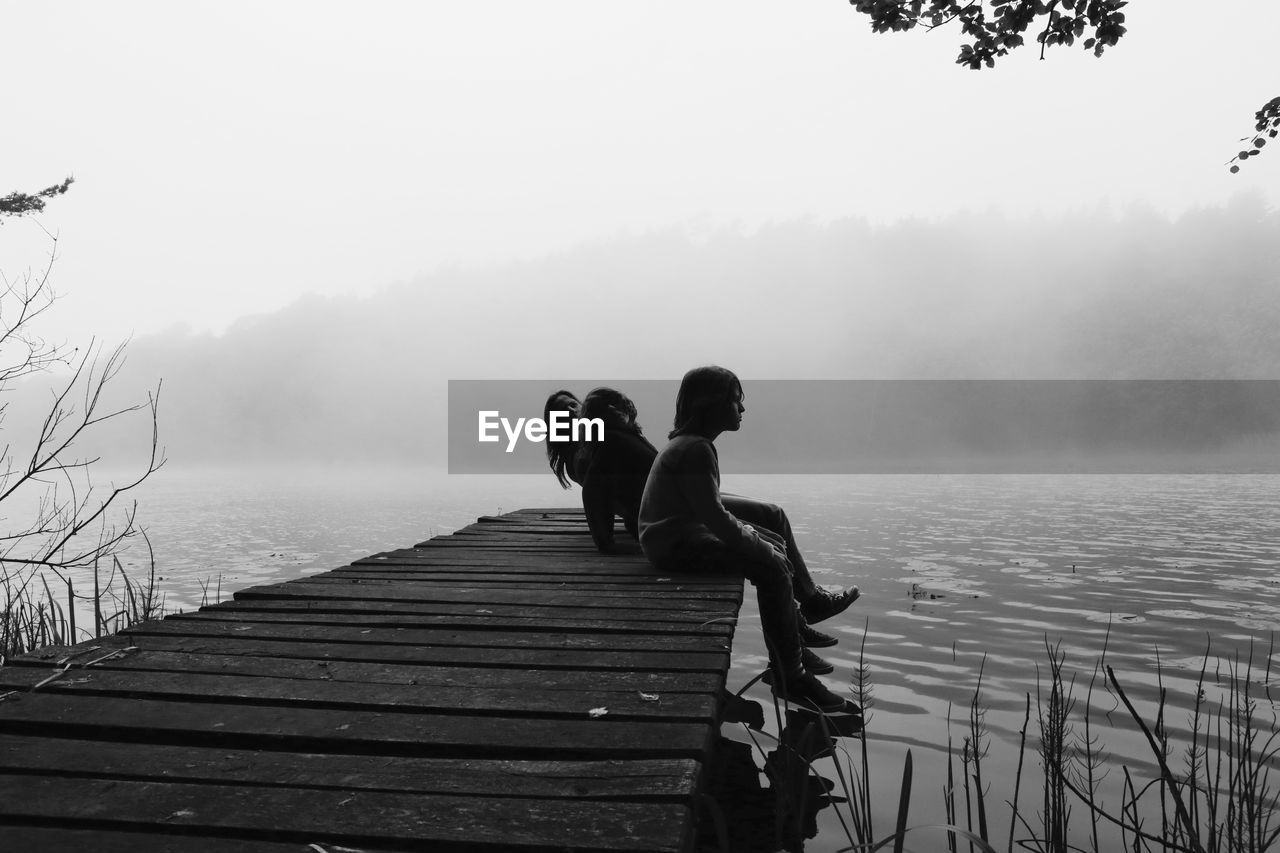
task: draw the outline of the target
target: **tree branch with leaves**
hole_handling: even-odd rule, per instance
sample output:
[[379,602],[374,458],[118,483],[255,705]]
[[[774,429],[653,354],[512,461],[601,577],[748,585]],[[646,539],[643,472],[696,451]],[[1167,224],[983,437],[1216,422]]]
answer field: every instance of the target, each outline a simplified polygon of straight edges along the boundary
[[0,197],[0,216],[20,216],[43,211],[47,200],[66,193],[75,179],[69,176],[61,184],[56,184],[34,193],[12,192],[7,195]]
[[[856,11],[869,17],[875,33],[904,32],[921,27],[932,30],[957,22],[966,40],[961,44],[956,63],[976,70],[993,67],[997,59],[1026,44],[1029,31],[1034,33],[1034,42],[1040,44],[1040,58],[1044,59],[1047,48],[1054,46],[1072,46],[1079,42],[1084,49],[1101,58],[1107,48],[1116,46],[1126,32],[1124,7],[1126,0],[974,0],[849,0]],[[1228,162],[1232,174],[1239,171],[1239,162],[1259,154],[1268,140],[1280,135],[1280,96],[1267,102],[1255,115],[1255,133],[1243,139],[1251,144]]]

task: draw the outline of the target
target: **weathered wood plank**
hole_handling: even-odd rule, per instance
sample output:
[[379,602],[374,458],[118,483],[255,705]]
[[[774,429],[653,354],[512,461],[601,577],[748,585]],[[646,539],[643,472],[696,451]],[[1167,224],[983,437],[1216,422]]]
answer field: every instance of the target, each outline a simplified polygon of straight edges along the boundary
[[[72,672],[95,672],[103,670],[128,670],[222,674],[363,683],[408,684],[447,687],[491,687],[496,684],[518,690],[639,691],[650,693],[694,693],[717,694],[723,685],[723,678],[716,672],[671,672],[544,670],[525,668],[480,668],[453,666],[429,666],[372,662],[302,659],[274,656],[196,653],[180,651],[137,649],[88,667],[78,666]],[[14,660],[11,668],[30,666],[46,673],[55,668],[50,660],[28,655]],[[83,663],[95,659],[91,654],[77,659]]]
[[[476,617],[511,617],[552,622],[597,622],[654,625],[654,630],[664,630],[663,625],[681,626],[709,624],[707,611],[686,611],[675,609],[642,609],[627,611],[610,608],[605,617],[600,608],[523,605],[519,604],[397,601],[379,601],[321,598],[263,598],[255,599],[231,600],[203,607],[199,612],[211,613],[225,610],[235,612],[309,612],[325,614],[362,613],[396,615],[430,615]],[[710,625],[721,625],[730,623],[710,623]]]
[[212,781],[274,786],[397,791],[441,794],[686,802],[701,766],[693,758],[584,761],[527,761],[370,756],[296,752],[274,752],[191,746],[0,735],[0,766],[11,772],[88,776],[103,778],[180,781]]
[[[524,668],[535,670],[700,672],[723,673],[728,669],[728,654],[642,652],[472,648],[456,647],[425,648],[409,645],[313,642],[263,639],[243,636],[227,637],[122,635],[92,642],[105,650],[135,646],[142,648],[212,654],[273,656],[325,661],[375,662],[475,668]],[[64,650],[59,648],[36,655],[49,654],[52,661],[64,657]]]
[[172,701],[38,692],[11,696],[0,704],[0,732],[7,733],[259,749],[358,753],[362,754],[519,759],[702,758],[708,745],[708,727],[698,723],[610,720],[608,715],[592,720],[585,706],[578,719],[550,719],[493,715],[420,713]]
[[[600,555],[559,555],[553,560],[544,559],[527,551],[520,553],[501,552],[484,554],[473,554],[456,550],[446,553],[424,550],[407,549],[399,551],[382,552],[355,560],[338,570],[345,571],[394,566],[427,567],[444,567],[458,571],[476,571],[491,567],[513,572],[541,573],[550,570],[568,571],[586,576],[659,576],[663,574],[641,559],[616,556],[605,558]],[[723,576],[692,574],[680,575],[688,579],[707,579],[714,582],[724,582]]]
[[[145,831],[116,830],[111,828],[75,829],[58,826],[11,825],[0,814],[0,833],[6,845],[5,851],[41,853],[228,853],[318,853],[315,848],[301,842],[282,842],[238,837],[234,839],[153,831],[150,827]],[[327,845],[322,848],[326,853],[394,853],[391,848],[363,844],[358,848],[341,845]]]
[[[638,690],[645,693],[718,693],[725,680],[716,672],[668,672],[545,670],[455,666],[419,666],[396,663],[312,660],[307,658],[257,656],[253,654],[213,654],[140,648],[89,666],[77,666],[75,671],[130,670],[165,672],[218,672],[227,675],[249,675],[270,678],[346,681],[374,684],[417,684],[466,688],[499,684],[514,689],[539,690],[600,690],[611,693],[620,690]],[[50,659],[24,655],[11,662],[14,667],[32,666],[46,671],[51,665]],[[78,659],[81,663],[94,660],[87,654]]]
[[497,540],[515,541],[529,532],[532,536],[540,536],[550,541],[554,540],[559,543],[556,547],[581,547],[595,551],[595,546],[584,523],[575,535],[566,535],[556,532],[540,533],[532,532],[531,526],[523,526],[514,530],[503,530],[501,525],[471,525],[460,528],[451,533],[435,537],[416,547],[434,547],[442,542],[463,540],[473,542],[486,537]]
[[458,602],[474,604],[478,602],[516,604],[608,607],[626,609],[724,610],[731,607],[735,613],[740,600],[726,591],[700,592],[692,588],[676,596],[666,591],[602,591],[586,597],[577,589],[550,590],[532,589],[479,589],[464,587],[436,587],[406,584],[398,585],[328,584],[305,581],[292,581],[272,585],[253,587],[235,593],[235,599],[299,597]]
[[397,577],[418,574],[443,575],[447,574],[464,576],[457,579],[464,581],[470,576],[483,576],[497,573],[524,576],[517,579],[523,581],[556,575],[567,575],[589,579],[591,583],[603,582],[614,583],[660,583],[701,584],[722,587],[733,580],[724,576],[663,574],[652,571],[621,571],[621,567],[611,567],[605,571],[596,570],[600,564],[586,561],[579,565],[566,561],[546,565],[517,560],[473,558],[469,555],[465,560],[447,557],[430,560],[404,560],[369,562],[356,561],[323,574],[356,577],[382,575]]
[[565,570],[559,567],[551,569],[509,571],[492,567],[459,570],[455,567],[432,569],[415,569],[407,566],[389,567],[375,572],[368,565],[360,568],[332,570],[319,575],[310,576],[308,580],[354,581],[363,582],[382,580],[399,582],[422,581],[456,583],[465,586],[471,584],[500,584],[523,588],[530,584],[563,584],[570,583],[581,586],[587,594],[599,589],[643,587],[667,591],[679,591],[693,586],[717,589],[731,589],[733,584],[724,578],[715,578],[704,575],[612,574],[593,575]]
[[[550,568],[593,576],[609,575],[638,576],[654,576],[662,574],[651,566],[620,557],[604,559],[599,555],[559,555],[553,560],[536,559],[527,551],[523,553],[497,552],[484,554],[455,551],[444,553],[436,551],[413,550],[402,552],[386,552],[353,560],[347,566],[337,567],[343,570],[363,570],[373,567],[408,566],[452,568],[461,571],[476,570],[491,567],[512,571],[545,572]],[[716,577],[690,573],[686,577],[697,578]]]
[[[413,547],[424,549],[446,551],[456,549],[461,550],[526,552],[533,543],[514,538],[503,539],[499,536],[489,539],[478,536],[461,536],[451,535],[428,540]],[[538,551],[551,559],[561,555],[588,555],[598,553],[590,540],[580,543],[565,541],[561,537],[549,538],[538,544]]]
[[341,613],[300,610],[289,612],[221,608],[168,616],[169,620],[256,622],[421,628],[454,628],[470,630],[490,630],[500,632],[525,630],[574,632],[600,634],[620,633],[649,635],[667,633],[725,637],[733,632],[727,623],[685,621],[681,622],[627,621],[620,620],[524,618],[511,616],[469,615],[448,616],[413,614],[375,614],[356,612]]
[[350,683],[225,674],[79,669],[67,671],[48,682],[50,675],[59,671],[30,667],[0,667],[0,690],[29,690],[45,681],[40,692],[213,702],[223,702],[359,710],[381,709],[407,712],[480,713],[549,718],[582,719],[588,708],[608,707],[611,720],[714,721],[719,698],[713,694],[667,693],[644,694],[636,690],[607,691],[596,688],[586,689],[535,690],[498,685],[464,687],[378,683],[365,683],[356,691]]
[[[462,534],[479,535],[512,534],[529,534],[543,536],[553,536],[557,535],[590,538],[589,532],[584,524],[578,524],[571,522],[539,521],[525,523],[495,522],[469,525],[454,531],[454,535]],[[623,525],[618,524],[617,529],[620,534],[623,530]]]
[[229,622],[192,619],[166,619],[133,625],[124,633],[133,637],[154,634],[225,637],[249,636],[265,638],[328,642],[400,644],[428,647],[454,647],[563,650],[642,651],[672,653],[729,651],[729,640],[725,637],[682,634],[584,634],[560,632],[522,631],[499,632],[482,630],[390,628],[335,625],[281,624],[262,622]]
[[489,573],[458,574],[430,572],[415,573],[400,572],[383,575],[368,573],[339,574],[328,572],[306,578],[307,583],[348,584],[363,584],[420,589],[442,588],[473,589],[480,593],[487,590],[540,590],[573,586],[585,597],[614,593],[632,594],[649,593],[674,597],[687,592],[699,594],[718,594],[725,599],[737,595],[734,586],[723,581],[716,583],[686,583],[678,577],[615,577],[576,579],[573,574],[515,575],[501,575]]
[[252,837],[312,843],[336,842],[357,845],[368,842],[417,850],[473,850],[480,844],[501,845],[504,849],[534,851],[681,851],[691,823],[688,807],[676,804],[501,798],[476,798],[366,791],[339,791],[120,780],[79,779],[0,773],[0,808],[10,819],[54,821],[63,826],[134,828],[157,826],[229,837]]

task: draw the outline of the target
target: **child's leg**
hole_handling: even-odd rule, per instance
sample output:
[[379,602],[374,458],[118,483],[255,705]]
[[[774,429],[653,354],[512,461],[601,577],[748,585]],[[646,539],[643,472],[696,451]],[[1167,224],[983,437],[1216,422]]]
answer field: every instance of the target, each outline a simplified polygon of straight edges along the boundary
[[812,596],[816,591],[816,585],[799,550],[788,518],[784,510],[778,505],[748,497],[721,493],[722,504],[729,512],[742,521],[773,532],[782,539],[793,571],[793,582],[796,598],[802,601]]
[[755,587],[762,628],[772,661],[788,678],[803,672],[797,606],[794,599],[791,572],[786,560],[780,556],[775,560],[751,560],[731,551],[721,543],[702,542],[672,555],[672,565],[679,564],[683,571],[745,577]]

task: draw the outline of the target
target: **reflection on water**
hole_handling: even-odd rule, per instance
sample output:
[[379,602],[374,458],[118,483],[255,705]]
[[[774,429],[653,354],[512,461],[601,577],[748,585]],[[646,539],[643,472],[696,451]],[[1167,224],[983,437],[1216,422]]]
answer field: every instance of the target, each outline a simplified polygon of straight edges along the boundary
[[[1129,694],[1144,703],[1156,698],[1158,663],[1172,704],[1166,722],[1172,732],[1187,731],[1186,701],[1193,693],[1206,645],[1225,657],[1253,650],[1257,686],[1264,689],[1271,632],[1280,626],[1280,476],[1124,476],[725,476],[724,489],[777,501],[787,508],[819,583],[860,585],[864,595],[851,611],[822,626],[843,644],[822,654],[838,667],[828,683],[848,683],[862,654],[876,692],[865,740],[871,763],[885,768],[874,781],[888,827],[907,746],[915,752],[914,819],[941,822],[940,780],[946,777],[945,745],[966,715],[981,669],[986,728],[993,740],[986,778],[1011,778],[1027,699],[1047,666],[1046,643],[1059,644],[1083,694],[1103,648]],[[361,556],[455,529],[482,515],[529,506],[576,505],[579,493],[561,491],[550,477],[453,477],[409,471],[245,472],[183,472],[165,469],[140,494],[140,518],[149,529],[171,608],[196,606],[201,596],[199,581],[219,578],[225,591],[333,568]],[[731,691],[746,683],[766,661],[752,595],[748,597],[735,643]],[[1095,723],[1110,752],[1137,767],[1149,767],[1149,757],[1121,711]],[[806,851],[836,850],[845,843],[829,809],[818,817],[823,829]],[[1109,709],[1118,704],[1097,686],[1095,702]],[[748,695],[767,703],[767,690],[754,686]],[[1001,804],[1012,792],[997,789],[989,801]]]

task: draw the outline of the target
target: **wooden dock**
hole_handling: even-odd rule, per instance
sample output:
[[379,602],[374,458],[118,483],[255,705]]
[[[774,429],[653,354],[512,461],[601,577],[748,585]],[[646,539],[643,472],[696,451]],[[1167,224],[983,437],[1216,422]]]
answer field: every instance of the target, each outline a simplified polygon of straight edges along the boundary
[[493,517],[410,548],[377,554],[325,574],[239,591],[230,601],[134,627],[115,636],[26,655],[0,670],[0,850],[57,852],[257,851],[687,851],[693,848],[698,793],[715,742],[735,617],[742,600],[742,581],[693,576],[661,577],[639,556],[602,556],[594,550],[580,511],[548,508]]

